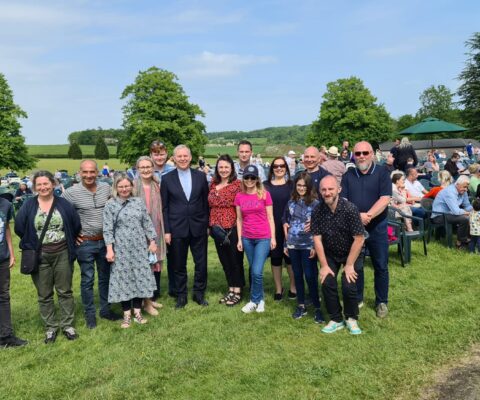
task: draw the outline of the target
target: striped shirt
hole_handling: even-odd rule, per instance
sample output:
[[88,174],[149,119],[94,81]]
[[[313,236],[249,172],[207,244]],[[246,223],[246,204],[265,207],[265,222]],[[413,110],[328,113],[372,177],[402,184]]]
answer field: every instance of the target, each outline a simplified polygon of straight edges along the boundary
[[62,196],[72,204],[79,214],[82,226],[81,235],[88,236],[94,236],[101,235],[103,230],[103,210],[111,194],[111,187],[107,183],[97,182],[96,192],[92,192],[85,188],[83,183],[79,183],[65,190]]

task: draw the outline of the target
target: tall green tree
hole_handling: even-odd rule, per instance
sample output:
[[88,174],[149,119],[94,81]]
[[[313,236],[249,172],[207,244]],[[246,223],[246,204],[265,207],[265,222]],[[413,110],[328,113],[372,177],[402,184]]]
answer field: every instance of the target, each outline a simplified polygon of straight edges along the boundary
[[83,157],[82,151],[78,143],[77,142],[73,142],[69,147],[68,154],[69,158],[74,159],[82,159]]
[[25,144],[25,139],[20,133],[21,129],[20,118],[27,118],[27,113],[14,103],[13,94],[4,75],[0,73],[0,168],[6,168],[14,170],[23,171],[31,168],[35,166],[35,159],[28,154],[28,150]]
[[453,100],[454,94],[451,90],[444,85],[438,85],[436,86],[432,85],[423,91],[419,98],[421,106],[416,115],[416,116],[419,121],[427,117],[435,117],[446,121],[460,123],[460,112]]
[[409,114],[404,114],[397,119],[396,122],[395,132],[397,133],[421,121],[420,120],[420,119],[413,115]]
[[96,140],[94,152],[95,158],[101,160],[108,160],[109,158],[109,151],[104,139],[102,135],[98,135]]
[[204,152],[204,146],[207,141],[204,124],[195,118],[205,115],[198,105],[190,103],[181,85],[177,82],[178,78],[171,72],[156,67],[152,67],[145,71],[141,71],[133,84],[127,86],[120,97],[127,100],[123,108],[124,115],[123,122],[125,133],[121,138],[121,144],[119,148],[119,157],[123,162],[134,163],[139,156],[148,154],[149,146],[152,141],[160,138],[170,149],[180,143],[189,146],[195,159]]
[[393,121],[383,105],[377,103],[377,99],[372,95],[369,89],[365,87],[362,80],[356,77],[351,77],[347,79],[341,79],[327,84],[327,90],[322,97],[323,98],[318,119],[312,123],[312,131],[307,138],[307,143],[318,146],[322,145],[329,146],[334,145],[339,146],[343,140],[349,140],[351,144],[361,140],[366,140],[374,144],[391,139],[394,128]]
[[469,51],[466,54],[468,57],[463,70],[460,74],[458,78],[463,82],[458,89],[458,94],[460,98],[460,104],[462,104],[464,108],[463,114],[464,118],[464,123],[471,128],[471,132],[475,137],[480,137],[480,32],[476,32],[472,36],[465,44]]

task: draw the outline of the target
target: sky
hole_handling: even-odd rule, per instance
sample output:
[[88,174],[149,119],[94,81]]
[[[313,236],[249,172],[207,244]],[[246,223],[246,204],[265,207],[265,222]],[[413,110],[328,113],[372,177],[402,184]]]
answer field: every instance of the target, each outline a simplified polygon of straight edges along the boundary
[[306,125],[317,119],[327,82],[356,75],[394,118],[418,111],[420,93],[430,86],[442,84],[455,91],[459,85],[457,78],[466,62],[464,43],[480,28],[480,0],[367,1],[357,0],[318,1],[308,0],[200,0],[130,0],[10,1],[0,0],[0,73],[4,74],[14,94],[14,102],[27,112],[29,118],[21,120],[27,144],[66,144],[69,133],[90,128],[121,128],[123,100],[119,99],[126,86],[133,83],[138,73],[154,66],[174,72],[191,102],[198,104],[206,115],[203,119],[208,132],[228,130],[249,130],[275,126]]

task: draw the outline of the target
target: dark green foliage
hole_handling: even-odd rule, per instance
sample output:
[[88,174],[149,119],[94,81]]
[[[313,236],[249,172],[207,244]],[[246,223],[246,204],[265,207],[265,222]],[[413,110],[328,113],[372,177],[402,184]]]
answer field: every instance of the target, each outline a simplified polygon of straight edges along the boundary
[[124,116],[123,121],[125,132],[122,136],[118,155],[123,162],[134,163],[138,157],[149,153],[149,144],[156,139],[160,139],[171,149],[180,144],[184,144],[190,147],[194,159],[204,152],[204,146],[207,141],[204,124],[195,118],[205,115],[198,105],[189,102],[188,98],[174,73],[156,67],[152,67],[145,71],[141,71],[136,78],[134,83],[126,87],[122,94],[121,99],[126,99],[127,103],[123,107]]
[[431,85],[430,87],[423,91],[419,98],[421,103],[421,107],[416,115],[417,122],[419,122],[423,119],[430,117],[438,118],[453,123],[461,123],[461,116],[457,107],[453,101],[454,93],[452,93],[450,89],[443,85],[436,85],[438,86]]
[[82,159],[83,155],[82,156],[82,151],[78,143],[74,142],[70,145],[68,152],[68,154],[69,158],[74,159]]
[[77,142],[80,145],[95,145],[98,137],[103,137],[108,144],[117,144],[118,140],[125,130],[121,129],[104,129],[100,127],[96,129],[89,129],[81,131],[76,131],[69,134],[68,139],[69,143]]
[[211,143],[222,144],[230,143],[232,142],[237,143],[239,140],[263,137],[267,138],[269,144],[279,144],[294,145],[292,144],[304,145],[306,137],[311,130],[311,125],[305,125],[301,126],[295,125],[294,126],[280,127],[272,127],[250,131],[228,131],[207,133],[207,137]]
[[32,168],[35,164],[35,159],[28,154],[28,150],[25,144],[25,139],[20,133],[21,129],[21,125],[18,120],[21,118],[27,118],[27,113],[14,103],[13,94],[4,75],[0,73],[0,168],[5,168],[13,170],[21,171]]
[[458,90],[458,94],[460,97],[460,104],[462,104],[464,108],[463,116],[464,122],[471,129],[470,133],[477,138],[480,137],[480,32],[475,32],[469,40],[466,41],[466,46],[469,50],[466,54],[468,58],[465,64],[465,67],[458,77],[462,82]]
[[377,104],[377,100],[364,85],[362,80],[356,77],[351,77],[347,79],[341,79],[327,84],[327,90],[322,97],[323,98],[318,119],[312,123],[312,132],[307,139],[308,144],[329,146],[334,145],[339,146],[343,140],[349,140],[351,144],[364,139],[375,144],[391,139],[394,129],[393,120],[382,104]]
[[103,137],[99,135],[100,136],[97,136],[94,153],[96,159],[104,160],[108,160],[109,158],[109,151],[107,146]]

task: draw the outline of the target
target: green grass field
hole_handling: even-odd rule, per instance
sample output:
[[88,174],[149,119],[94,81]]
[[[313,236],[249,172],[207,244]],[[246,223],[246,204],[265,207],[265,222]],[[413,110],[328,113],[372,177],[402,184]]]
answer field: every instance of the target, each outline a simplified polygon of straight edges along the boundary
[[[39,154],[58,155],[66,155],[68,152],[69,144],[59,144],[55,145],[27,145],[28,150],[29,154],[35,155]],[[83,154],[88,154],[93,155],[94,153],[95,145],[80,145]],[[109,151],[110,156],[113,157],[116,155],[116,146],[107,146]]]
[[[39,316],[35,290],[30,278],[19,273],[17,265],[12,274],[12,313],[16,334],[31,341],[27,347],[0,351],[2,370],[0,399],[221,399],[225,398],[246,399],[418,399],[424,385],[430,384],[435,370],[464,354],[471,344],[479,341],[478,318],[480,311],[478,288],[480,283],[478,255],[471,255],[447,249],[438,244],[429,244],[429,257],[424,257],[418,244],[414,245],[413,262],[405,269],[401,268],[395,250],[391,248],[390,315],[385,321],[377,319],[374,313],[373,275],[370,267],[366,272],[366,306],[361,310],[360,325],[365,332],[356,338],[344,330],[328,336],[321,333],[319,326],[313,323],[311,313],[299,321],[291,318],[294,302],[287,300],[277,303],[272,302],[272,280],[268,265],[265,269],[266,309],[265,314],[243,315],[239,307],[229,308],[218,304],[218,299],[225,290],[225,279],[212,243],[209,243],[209,259],[208,308],[201,308],[191,301],[184,310],[174,311],[174,299],[165,296],[166,274],[162,275],[163,307],[158,317],[149,317],[148,325],[122,330],[117,323],[100,320],[96,330],[87,330],[83,320],[79,286],[79,268],[75,267],[74,292],[76,303],[76,326],[81,338],[70,343],[61,335],[53,345],[43,345],[44,330]],[[193,269],[189,266],[190,283]]]

